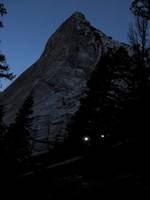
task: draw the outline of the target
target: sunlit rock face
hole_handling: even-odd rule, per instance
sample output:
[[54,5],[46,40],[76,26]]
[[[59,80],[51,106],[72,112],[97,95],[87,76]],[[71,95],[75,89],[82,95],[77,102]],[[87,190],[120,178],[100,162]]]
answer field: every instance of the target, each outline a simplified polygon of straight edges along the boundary
[[47,151],[48,145],[53,146],[56,140],[62,140],[65,135],[65,127],[71,116],[78,110],[79,104],[79,100],[86,90],[86,84],[95,66],[101,55],[101,52],[109,47],[118,48],[121,44],[118,42],[113,40],[100,31],[93,27],[85,18],[83,14],[76,12],[63,23],[50,38],[43,53],[37,62],[35,63],[19,76],[0,96],[0,102],[5,105],[6,113],[5,121],[9,124],[14,120],[16,113],[28,95],[32,94],[34,98],[33,129],[33,135],[35,139],[34,146],[34,152],[40,152]]

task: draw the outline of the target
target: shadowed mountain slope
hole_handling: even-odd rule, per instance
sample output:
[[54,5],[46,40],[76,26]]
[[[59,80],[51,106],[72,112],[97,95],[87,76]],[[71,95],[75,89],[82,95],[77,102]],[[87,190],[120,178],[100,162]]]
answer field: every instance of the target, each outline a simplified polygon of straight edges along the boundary
[[[49,145],[53,145],[56,139],[63,139],[66,125],[71,116],[76,112],[79,106],[79,100],[86,90],[86,84],[96,64],[100,57],[102,51],[110,47],[117,48],[122,44],[113,40],[102,32],[93,27],[85,18],[84,14],[76,12],[64,22],[49,39],[43,53],[36,63],[35,63],[19,76],[0,96],[0,103],[4,104],[6,109],[6,114],[5,121],[9,124],[14,120],[16,113],[28,95],[32,94],[34,98],[33,129],[33,135],[36,140],[34,147],[35,152],[45,151]],[[43,141],[50,141],[48,142],[43,143]]]

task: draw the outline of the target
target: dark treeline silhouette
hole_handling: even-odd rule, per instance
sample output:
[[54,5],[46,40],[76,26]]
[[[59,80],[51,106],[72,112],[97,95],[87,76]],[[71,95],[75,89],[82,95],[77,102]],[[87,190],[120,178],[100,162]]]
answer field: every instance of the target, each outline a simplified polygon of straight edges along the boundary
[[[88,82],[88,87],[89,89],[85,97],[81,99],[80,103],[81,103],[80,107],[76,114],[72,118],[67,128],[68,132],[68,143],[70,150],[75,154],[84,154],[86,153],[89,160],[88,167],[90,162],[92,166],[91,172],[96,174],[100,173],[104,173],[104,168],[108,173],[112,170],[107,168],[113,163],[116,162],[116,167],[121,161],[117,160],[113,161],[112,158],[112,146],[116,146],[120,143],[127,143],[131,147],[130,142],[135,150],[135,146],[136,134],[133,119],[134,121],[133,114],[134,114],[133,107],[138,98],[136,91],[138,87],[138,80],[136,76],[136,72],[138,67],[136,63],[134,62],[134,58],[129,56],[127,48],[121,47],[116,50],[110,49],[101,57],[93,73],[91,78]],[[129,157],[129,152],[126,145],[124,150]],[[119,155],[123,158],[124,155]],[[97,165],[97,171],[95,170]],[[91,157],[89,156],[91,153]]]
[[3,169],[1,172],[6,175],[12,175],[16,176],[24,163],[30,159],[31,153],[31,139],[32,127],[31,129],[32,121],[32,116],[31,118],[33,111],[32,109],[33,105],[33,98],[32,96],[28,96],[24,102],[22,106],[16,115],[16,117],[14,121],[14,123],[10,124],[6,129],[6,125],[2,125],[4,124],[2,116],[0,122],[0,126],[4,129],[0,129],[4,131],[2,132],[1,130],[1,139],[0,137],[1,145],[1,161]]
[[[150,151],[149,144],[149,123],[150,103],[150,83],[149,79],[150,75],[149,60],[148,53],[149,55],[148,43],[147,43],[149,16],[142,10],[143,14],[135,11],[138,1],[134,1],[131,8],[132,11],[135,15],[135,26],[129,26],[129,36],[131,47],[130,56],[126,47],[121,47],[118,49],[109,49],[100,59],[93,73],[91,78],[88,82],[88,89],[85,97],[80,99],[80,108],[72,118],[67,127],[68,135],[68,143],[70,150],[73,154],[78,154],[88,152],[88,155],[91,153],[91,158],[88,156],[88,166],[91,162],[93,168],[90,170],[98,176],[99,170],[102,174],[101,166],[103,165],[103,169],[107,170],[107,172],[112,170],[112,164],[114,165],[114,169],[118,174],[120,170],[129,170],[136,178],[139,174],[149,182],[149,171],[148,156]],[[149,1],[143,5],[148,6]],[[97,172],[95,166],[98,165]]]
[[140,81],[140,85],[137,92],[139,96],[138,100],[134,106],[135,108],[134,120],[135,122],[136,132],[138,136],[137,143],[136,142],[137,148],[137,163],[139,170],[144,177],[147,182],[149,182],[150,175],[150,171],[149,169],[150,167],[148,159],[150,150],[149,143],[149,121],[150,103],[149,105],[150,99],[150,83],[149,79],[150,75],[150,68],[149,47],[149,33],[150,11],[150,1],[148,0],[134,0],[131,5],[131,9],[132,13],[135,15],[135,20],[139,19],[138,20],[137,27],[136,31],[134,28],[134,35],[137,35],[140,40],[137,40],[137,45],[139,53],[137,57],[136,61],[139,67],[138,68],[137,75]]
[[[8,71],[10,71],[10,67],[6,64],[6,59],[4,55],[0,53],[0,78],[5,78],[9,80],[11,80],[16,76],[12,73]],[[0,3],[0,17],[1,17],[6,14],[7,14],[7,11],[4,5],[5,4]],[[0,19],[0,27],[2,28],[4,26],[2,21]]]

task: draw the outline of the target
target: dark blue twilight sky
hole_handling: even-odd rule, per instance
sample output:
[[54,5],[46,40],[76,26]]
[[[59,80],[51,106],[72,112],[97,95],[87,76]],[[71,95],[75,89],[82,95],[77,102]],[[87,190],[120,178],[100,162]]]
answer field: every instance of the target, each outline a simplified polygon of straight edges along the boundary
[[[128,25],[131,22],[132,18],[131,14],[129,10],[129,6],[132,0],[0,0],[1,3],[4,3],[8,11],[8,14],[2,18],[5,26],[4,28],[0,30],[1,33],[0,38],[1,40],[0,49],[6,56],[8,64],[12,66],[12,70],[17,76],[21,73],[38,59],[44,49],[46,43],[49,37],[63,21],[71,15],[74,11],[79,11],[85,14],[86,18],[97,28],[116,39],[124,42],[128,41],[127,37]],[[10,82],[5,81],[3,84],[4,89]]]

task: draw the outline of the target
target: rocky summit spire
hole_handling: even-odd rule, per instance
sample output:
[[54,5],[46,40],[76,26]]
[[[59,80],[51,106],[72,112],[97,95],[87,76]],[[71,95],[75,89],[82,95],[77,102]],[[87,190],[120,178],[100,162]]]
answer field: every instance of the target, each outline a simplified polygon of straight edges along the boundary
[[[95,28],[87,21],[82,13],[76,12],[64,22],[49,39],[45,49],[39,60],[30,67],[17,78],[0,96],[0,103],[5,105],[6,113],[5,121],[9,124],[14,120],[16,113],[28,95],[32,94],[34,99],[33,128],[33,136],[37,139],[34,148],[34,152],[39,152],[46,151],[49,145],[53,145],[57,136],[61,137],[63,139],[65,132],[65,128],[70,118],[77,110],[79,106],[79,100],[86,89],[86,84],[101,54],[101,50],[109,46],[121,45],[119,43],[112,40],[103,33]],[[45,138],[48,143],[42,143]]]
[[77,21],[86,21],[85,15],[82,13],[78,11],[74,12],[68,19],[68,20],[74,18],[72,19],[77,19]]

